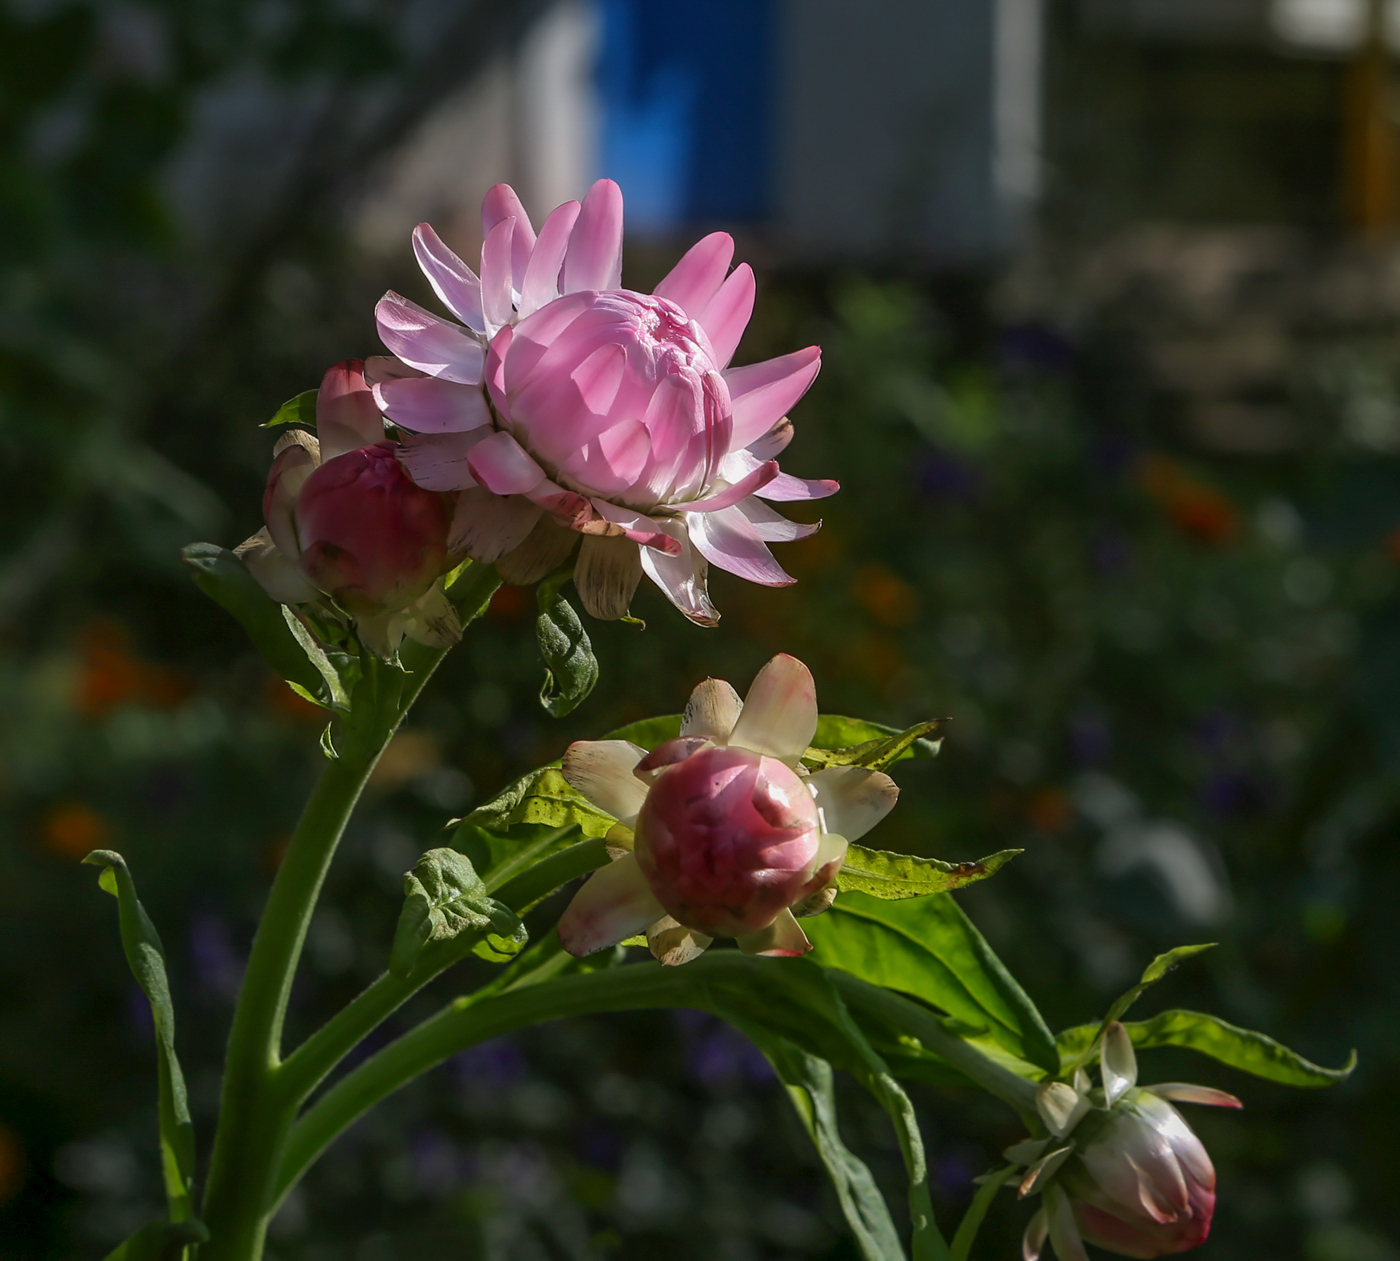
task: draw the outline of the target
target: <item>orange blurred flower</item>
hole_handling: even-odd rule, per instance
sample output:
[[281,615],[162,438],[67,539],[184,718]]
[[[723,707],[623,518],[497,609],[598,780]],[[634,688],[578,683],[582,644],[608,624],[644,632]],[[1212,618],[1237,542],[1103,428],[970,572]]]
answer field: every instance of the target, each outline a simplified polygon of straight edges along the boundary
[[91,623],[81,634],[79,673],[73,703],[80,713],[91,718],[101,717],[125,705],[142,704],[171,709],[183,702],[192,690],[189,680],[178,671],[144,662],[132,651],[130,634],[119,622],[103,619]]
[[110,830],[102,817],[87,805],[77,802],[67,802],[54,806],[44,818],[41,831],[43,844],[51,851],[67,858],[80,860],[93,850],[104,846],[110,835]]
[[496,590],[489,603],[487,613],[492,620],[508,623],[518,621],[532,611],[534,603],[533,595],[528,588],[510,585],[503,585]]
[[12,1199],[22,1187],[26,1177],[28,1163],[22,1142],[17,1132],[5,1123],[0,1122],[0,1205]]
[[1056,787],[1048,786],[1037,790],[1031,797],[1027,807],[1027,818],[1040,831],[1053,834],[1064,830],[1072,820],[1073,809],[1070,799],[1064,791]]
[[1233,542],[1241,532],[1241,517],[1232,500],[1222,491],[1193,477],[1180,463],[1159,453],[1150,453],[1142,458],[1138,467],[1138,478],[1145,491],[1163,507],[1172,523],[1186,537],[1212,545],[1223,545]]
[[912,586],[886,566],[874,563],[861,566],[856,572],[854,585],[857,598],[863,609],[879,624],[893,629],[907,625],[917,616],[918,598]]

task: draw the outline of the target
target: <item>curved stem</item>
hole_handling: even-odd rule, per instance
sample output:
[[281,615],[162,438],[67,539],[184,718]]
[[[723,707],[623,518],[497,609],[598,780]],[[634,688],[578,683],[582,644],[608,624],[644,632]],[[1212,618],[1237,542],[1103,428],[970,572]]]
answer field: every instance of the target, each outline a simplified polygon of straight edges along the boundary
[[1035,1114],[1035,1084],[992,1060],[974,1045],[945,1030],[935,1012],[894,992],[869,983],[842,971],[831,969],[828,974],[851,1008],[866,1010],[917,1038],[924,1047],[944,1059],[977,1084],[1023,1114]]
[[[783,968],[769,960],[727,951],[712,952],[678,969],[643,963],[546,980],[517,988],[459,999],[348,1073],[305,1112],[288,1139],[275,1194],[279,1201],[337,1136],[375,1105],[408,1082],[470,1046],[539,1023],[582,1014],[661,1007],[698,1007],[724,1014],[723,989],[737,987],[747,992],[769,979],[762,970]],[[847,1001],[907,1030],[978,1084],[1023,1113],[1034,1110],[1034,1085],[986,1057],[979,1049],[940,1028],[936,1014],[910,1000],[832,969],[827,974]]]

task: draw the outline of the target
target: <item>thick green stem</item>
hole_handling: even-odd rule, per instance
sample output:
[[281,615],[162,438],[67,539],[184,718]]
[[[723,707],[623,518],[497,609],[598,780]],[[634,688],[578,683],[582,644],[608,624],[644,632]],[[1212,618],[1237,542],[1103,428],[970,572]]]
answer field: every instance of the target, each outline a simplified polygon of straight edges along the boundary
[[[336,1137],[368,1110],[408,1082],[466,1048],[498,1036],[553,1019],[598,1012],[679,1006],[711,1008],[714,993],[726,986],[752,986],[771,961],[727,951],[712,952],[680,969],[638,964],[564,977],[487,995],[459,999],[370,1058],[332,1086],[300,1119],[288,1140],[275,1193],[279,1201]],[[834,970],[828,972],[847,1001],[905,1029],[976,1082],[1023,1113],[1034,1110],[1035,1086],[987,1058],[979,1049],[940,1028],[936,1014],[907,999]]]

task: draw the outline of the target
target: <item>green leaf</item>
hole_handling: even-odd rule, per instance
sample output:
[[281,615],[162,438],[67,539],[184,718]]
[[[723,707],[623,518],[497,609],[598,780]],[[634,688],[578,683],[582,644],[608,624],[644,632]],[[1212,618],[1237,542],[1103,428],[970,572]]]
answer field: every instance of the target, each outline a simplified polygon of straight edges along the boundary
[[825,715],[820,718],[813,745],[803,757],[803,761],[814,767],[841,766],[859,766],[880,771],[898,761],[917,756],[936,756],[942,741],[925,738],[942,726],[942,720],[925,722],[900,732],[875,724],[834,715]]
[[577,826],[587,838],[604,837],[617,821],[593,805],[567,782],[557,766],[547,766],[528,773],[469,814],[462,824],[498,832],[522,824],[534,824],[555,829]]
[[905,1261],[906,1255],[887,1206],[868,1167],[843,1142],[838,1127],[832,1065],[759,1026],[748,1026],[745,1031],[759,1046],[774,1067],[833,1184],[838,1200],[859,1252],[864,1261]]
[[519,920],[509,908],[491,898],[468,858],[452,849],[440,848],[425,853],[405,877],[405,901],[397,927],[390,959],[390,973],[400,977],[409,976],[428,943],[453,942],[469,933],[478,939],[476,946],[485,946],[485,958],[513,958],[527,940]]
[[843,893],[827,913],[802,921],[820,961],[871,982],[919,998],[969,1026],[982,1029],[996,1045],[1054,1075],[1059,1071],[1059,1055],[1043,1017],[952,898],[946,894],[900,901],[884,901],[859,892]]
[[570,712],[590,694],[598,679],[599,669],[589,638],[575,610],[559,592],[557,585],[547,582],[540,584],[536,592],[539,611],[536,622],[536,637],[547,670],[540,694],[541,705],[552,717],[561,717]]
[[208,1231],[198,1220],[190,1219],[176,1223],[154,1222],[143,1227],[107,1255],[104,1261],[179,1261],[189,1246],[208,1241]]
[[668,740],[676,738],[679,734],[682,718],[679,714],[661,716],[640,720],[624,726],[609,733],[602,738],[612,740],[627,740],[649,751]]
[[183,548],[182,561],[194,570],[195,581],[201,590],[233,616],[242,626],[270,668],[293,686],[300,695],[324,705],[322,675],[310,661],[284,616],[283,606],[272,600],[232,552],[208,543],[195,543]]
[[1103,1032],[1109,1024],[1120,1019],[1132,1007],[1145,991],[1175,969],[1182,961],[1213,948],[1216,943],[1206,943],[1178,947],[1154,958],[1142,974],[1139,982],[1117,999],[1110,1007],[1099,1027],[1099,1034],[1084,1048],[1078,1067],[1086,1065],[1091,1059]]
[[608,864],[609,858],[604,840],[595,838],[581,841],[555,851],[542,858],[533,856],[523,864],[511,864],[509,871],[503,867],[500,875],[493,871],[486,887],[498,895],[498,900],[521,915],[544,898],[572,880]]
[[[1195,1050],[1231,1067],[1283,1085],[1316,1088],[1338,1084],[1349,1077],[1357,1063],[1355,1050],[1340,1069],[1329,1069],[1316,1065],[1264,1034],[1242,1029],[1211,1015],[1178,1009],[1164,1012],[1146,1021],[1124,1024],[1135,1047],[1146,1049],[1169,1046]],[[1095,1023],[1064,1030],[1058,1039],[1063,1064],[1068,1073],[1098,1041],[1102,1027]]]
[[948,892],[992,875],[1022,851],[1018,849],[1003,850],[976,862],[947,863],[939,860],[868,849],[851,844],[836,881],[838,890],[862,892],[883,900],[899,900],[926,894]]
[[174,1036],[174,1014],[160,938],[137,896],[131,875],[122,856],[114,851],[95,850],[82,861],[101,868],[100,887],[117,898],[121,938],[128,965],[150,1005],[156,1033],[158,1082],[158,1115],[162,1164],[170,1218],[179,1224],[191,1218],[195,1154],[195,1139],[184,1078],[176,1055]]
[[272,419],[266,422],[260,427],[267,428],[288,424],[297,424],[302,425],[314,431],[316,427],[316,405],[318,390],[312,389],[303,392],[282,404]]

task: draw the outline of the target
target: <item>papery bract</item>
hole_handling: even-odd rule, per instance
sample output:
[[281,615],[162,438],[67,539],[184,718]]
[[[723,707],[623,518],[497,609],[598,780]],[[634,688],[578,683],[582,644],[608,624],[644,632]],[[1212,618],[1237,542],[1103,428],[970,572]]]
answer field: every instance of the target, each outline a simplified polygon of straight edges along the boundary
[[760,671],[743,703],[729,684],[711,678],[694,689],[678,737],[649,752],[626,741],[577,742],[566,751],[562,773],[575,788],[621,823],[609,837],[623,850],[613,863],[592,875],[562,916],[557,930],[566,949],[579,956],[605,948],[645,930],[653,954],[664,963],[679,964],[697,956],[715,936],[733,936],[745,952],[791,957],[812,948],[795,915],[824,911],[850,841],[864,834],[891,810],[899,792],[887,775],[857,767],[830,767],[807,777],[799,766],[818,725],[815,692],[810,671],[793,657],[779,654]]
[[748,367],[728,367],[755,302],[753,272],[746,264],[727,275],[734,243],[726,233],[713,233],[695,245],[650,296],[621,288],[622,198],[616,184],[600,179],[581,203],[568,202],[550,214],[537,237],[513,190],[498,185],[483,202],[483,244],[480,279],[423,224],[414,233],[415,252],[436,293],[463,325],[450,324],[391,292],[378,306],[380,336],[398,358],[373,370],[375,396],[392,422],[410,432],[401,457],[417,483],[432,490],[459,492],[451,542],[479,561],[496,562],[507,581],[531,583],[565,561],[583,534],[574,579],[586,609],[604,619],[622,616],[644,571],[692,621],[711,626],[718,617],[706,590],[708,563],[769,586],[791,583],[766,544],[805,537],[818,527],[790,522],[762,502],[820,498],[837,490],[836,482],[803,480],[780,474],[775,459],[793,435],[786,414],[818,374],[820,352],[816,346]]
[[439,647],[456,640],[460,633],[459,621],[438,580],[455,561],[447,542],[451,511],[448,499],[415,485],[399,464],[397,444],[384,439],[383,423],[357,360],[330,368],[317,395],[317,436],[293,429],[278,440],[263,502],[266,527],[237,549],[245,564],[273,598],[295,606],[326,596],[355,619],[361,637],[378,655],[391,656],[404,634]]

